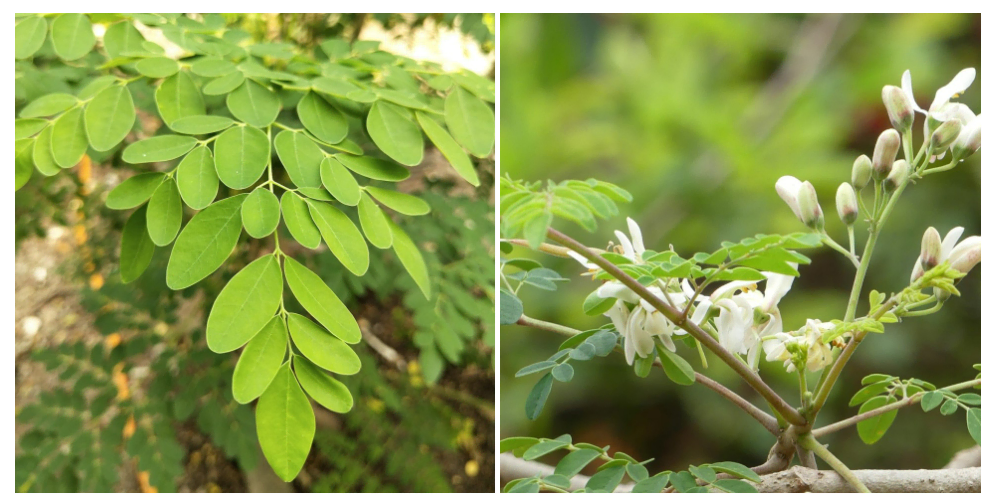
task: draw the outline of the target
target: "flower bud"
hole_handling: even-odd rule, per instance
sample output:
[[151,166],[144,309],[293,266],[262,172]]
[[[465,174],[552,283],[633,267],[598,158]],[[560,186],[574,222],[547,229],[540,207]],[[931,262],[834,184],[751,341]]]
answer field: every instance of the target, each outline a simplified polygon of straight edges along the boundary
[[968,157],[981,148],[981,141],[982,115],[979,115],[968,123],[962,130],[952,146],[952,154],[954,159],[962,160]]
[[858,205],[855,191],[850,184],[844,182],[839,187],[836,194],[836,206],[840,219],[847,225],[851,225],[858,219]]
[[914,120],[914,111],[907,95],[905,91],[899,87],[887,85],[883,87],[882,96],[883,102],[887,110],[890,121],[894,128],[898,131],[905,134],[910,131]]
[[882,132],[878,138],[872,160],[873,174],[876,180],[881,180],[885,179],[891,170],[900,148],[900,136],[896,130],[889,129]]
[[883,187],[885,191],[892,192],[898,188],[906,182],[909,175],[909,165],[906,160],[901,159],[894,162],[893,167],[884,182]]
[[922,271],[927,271],[939,264],[942,250],[941,242],[941,238],[937,230],[933,227],[929,227],[923,235],[920,258],[920,263]]
[[803,222],[809,227],[820,229],[824,226],[824,222],[823,214],[817,198],[817,195],[814,186],[808,181],[804,181],[798,191],[797,198],[798,204]]
[[952,142],[960,135],[962,128],[961,122],[957,119],[950,119],[939,126],[932,134],[930,143],[933,150],[933,154],[940,154],[946,151]]
[[852,173],[852,185],[857,191],[864,189],[869,182],[872,170],[872,163],[869,157],[865,155],[860,155],[854,162]]

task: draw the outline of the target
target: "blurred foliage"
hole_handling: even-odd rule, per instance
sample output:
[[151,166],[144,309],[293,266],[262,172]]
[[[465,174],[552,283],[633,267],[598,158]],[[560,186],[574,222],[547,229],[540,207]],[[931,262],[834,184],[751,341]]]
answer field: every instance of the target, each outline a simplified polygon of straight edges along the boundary
[[[791,233],[803,228],[773,190],[776,179],[787,174],[815,183],[830,235],[845,244],[845,231],[834,210],[834,190],[849,177],[853,160],[861,154],[871,155],[877,135],[890,125],[880,97],[883,84],[898,84],[905,68],[913,72],[915,97],[924,106],[961,68],[976,67],[978,80],[960,100],[980,113],[980,15],[845,15],[840,17],[792,15],[508,15],[501,15],[501,173],[524,181],[598,178],[630,190],[634,202],[619,205],[620,216],[632,216],[642,227],[647,248],[659,250],[674,242],[683,255],[715,249],[722,240],[736,240],[759,233]],[[700,386],[678,387],[658,373],[645,380],[637,378],[621,358],[597,359],[582,366],[571,382],[557,387],[542,416],[533,423],[525,418],[523,405],[534,377],[512,378],[517,370],[554,352],[563,339],[530,329],[506,327],[501,338],[501,436],[552,437],[564,433],[641,458],[655,457],[659,469],[728,458],[751,466],[764,462],[773,438],[731,405]],[[979,267],[960,284],[961,294],[935,316],[908,320],[868,339],[852,360],[817,422],[822,425],[857,413],[846,405],[865,375],[876,372],[920,378],[942,386],[970,378],[980,346]],[[943,232],[958,224],[976,233],[980,226],[980,156],[979,152],[955,170],[927,178],[905,192],[882,236],[863,290],[897,291],[907,283],[925,229],[931,225]],[[853,468],[938,468],[973,441],[957,420],[914,410],[904,410],[885,438],[868,448],[851,428],[827,437],[831,450]],[[843,311],[854,272],[842,256],[825,248],[814,251],[790,294],[781,302],[785,331],[797,328],[808,318],[831,319]],[[535,290],[521,294],[528,315],[585,330],[608,320],[584,316],[580,305],[595,283],[576,278],[551,296]],[[620,217],[602,222],[594,234],[562,222],[561,230],[589,245],[604,248],[625,225]],[[760,374],[791,403],[797,400],[797,385],[780,365],[765,364]],[[705,373],[754,401],[759,397],[722,363],[711,358]],[[574,279],[581,268],[575,261],[543,256],[541,262]]]
[[[238,405],[230,391],[236,354],[215,354],[207,348],[203,331],[209,306],[234,272],[265,251],[260,246],[239,246],[222,271],[181,292],[168,289],[164,280],[168,253],[157,251],[146,273],[132,283],[121,285],[118,267],[121,235],[127,214],[105,208],[106,193],[132,172],[113,165],[119,149],[102,153],[90,150],[82,163],[58,177],[35,177],[15,195],[15,238],[17,254],[24,239],[45,236],[52,226],[70,227],[76,248],[57,271],[103,337],[99,342],[71,340],[50,347],[42,340],[23,361],[42,363],[54,375],[54,384],[17,411],[16,490],[36,492],[103,492],[137,487],[143,491],[174,491],[189,478],[194,456],[176,432],[192,429],[204,434],[246,478],[260,457],[252,405]],[[366,370],[344,380],[367,391],[367,400],[357,401],[342,430],[320,430],[311,463],[318,480],[295,488],[318,491],[453,490],[451,479],[463,479],[464,459],[479,459],[479,452],[494,452],[494,427],[478,428],[486,407],[492,407],[491,371],[474,398],[459,399],[457,377],[441,378],[469,367],[490,370],[495,336],[493,297],[494,214],[490,201],[495,169],[490,160],[480,161],[481,187],[466,192],[458,177],[430,177],[413,189],[434,208],[434,218],[406,219],[410,236],[426,254],[427,267],[438,294],[427,301],[399,262],[375,249],[379,264],[362,279],[343,272],[342,265],[329,253],[306,252],[325,282],[331,285],[353,312],[364,306],[392,306],[385,314],[396,330],[389,342],[411,362],[409,374],[396,375],[365,346],[358,349]],[[265,39],[287,37],[316,40],[321,32],[355,34],[362,17],[373,16],[389,28],[404,23],[420,28],[428,17],[442,26],[455,26],[492,49],[491,14],[369,15],[305,18],[289,14],[231,16],[230,22]],[[49,39],[32,60],[15,62],[15,113],[35,98],[54,92],[76,93],[93,79],[85,59],[66,65],[55,56]],[[154,90],[143,80],[130,84],[136,107],[155,115]],[[485,470],[474,479],[475,490],[493,491],[494,463],[490,455]],[[132,464],[138,469],[137,482],[120,480]],[[441,325],[455,350],[440,343],[437,326]],[[356,471],[368,479],[357,482],[345,480]],[[211,490],[243,489],[217,486],[211,479]]]
[[239,22],[243,28],[259,39],[272,38],[293,42],[303,47],[315,47],[321,39],[345,37],[355,40],[368,20],[372,19],[378,22],[387,30],[400,26],[414,29],[423,27],[428,20],[439,26],[458,29],[478,42],[482,49],[490,54],[494,49],[494,16],[490,14],[473,13],[459,14],[446,13],[440,14],[353,13],[335,14],[223,14],[229,22]]

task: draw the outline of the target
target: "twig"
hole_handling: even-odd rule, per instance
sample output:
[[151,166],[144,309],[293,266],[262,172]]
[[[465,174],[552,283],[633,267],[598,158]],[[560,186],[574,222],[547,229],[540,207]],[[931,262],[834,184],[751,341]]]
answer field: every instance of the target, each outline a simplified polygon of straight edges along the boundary
[[678,310],[655,296],[643,285],[610,262],[580,243],[555,229],[548,228],[548,237],[568,247],[598,265],[654,307],[675,324],[686,331],[720,358],[762,396],[789,422],[796,425],[805,425],[807,420],[772,389],[744,363],[733,355],[709,334],[689,319],[682,319]]
[[401,370],[405,370],[407,366],[407,362],[397,351],[386,344],[377,337],[369,328],[367,320],[361,318],[358,324],[364,339],[371,348],[378,353],[381,357]]

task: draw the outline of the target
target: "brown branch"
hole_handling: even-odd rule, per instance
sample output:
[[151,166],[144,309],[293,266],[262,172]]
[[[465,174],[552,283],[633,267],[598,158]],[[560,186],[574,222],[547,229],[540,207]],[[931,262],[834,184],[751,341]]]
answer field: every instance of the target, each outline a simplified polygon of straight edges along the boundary
[[[981,468],[971,468],[928,470],[854,470],[855,475],[874,492],[981,492]],[[761,476],[762,482],[755,487],[762,493],[787,493],[810,492],[829,493],[854,492],[840,475],[833,471],[820,471],[800,466],[794,466],[787,470]],[[555,468],[538,462],[522,460],[504,452],[500,457],[500,477],[503,484],[513,479],[552,474]],[[571,478],[570,490],[575,490],[586,486],[589,477],[580,474]],[[619,486],[615,492],[630,492],[633,485],[627,483]]]
[[727,350],[707,332],[694,323],[675,308],[655,296],[643,285],[610,262],[582,244],[553,228],[548,228],[548,237],[568,247],[598,265],[650,304],[666,317],[679,327],[685,330],[713,353],[721,359],[762,396],[789,422],[796,425],[805,425],[808,421],[772,389],[746,365]]

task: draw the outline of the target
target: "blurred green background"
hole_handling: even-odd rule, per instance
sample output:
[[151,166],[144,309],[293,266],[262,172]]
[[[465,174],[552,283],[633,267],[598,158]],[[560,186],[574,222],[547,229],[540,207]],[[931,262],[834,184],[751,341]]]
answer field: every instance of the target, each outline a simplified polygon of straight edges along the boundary
[[[883,84],[899,85],[902,71],[911,69],[917,102],[927,108],[936,90],[966,66],[977,68],[977,81],[960,100],[980,114],[980,15],[501,15],[501,170],[510,177],[532,181],[597,178],[618,184],[634,193],[634,202],[619,209],[640,222],[648,249],[662,250],[673,242],[682,256],[716,249],[721,240],[737,241],[753,234],[799,232],[802,226],[774,191],[774,182],[785,173],[815,183],[830,235],[844,245],[847,233],[835,214],[835,189],[848,178],[854,157],[872,153],[877,134],[890,126],[880,98]],[[523,327],[504,327],[501,336],[501,437],[573,435],[575,441],[606,445],[640,459],[656,457],[650,471],[686,469],[686,465],[731,459],[751,466],[764,462],[774,439],[742,412],[702,386],[676,387],[658,371],[640,380],[619,356],[578,363],[573,382],[555,385],[546,409],[534,423],[524,417],[523,402],[538,376],[512,377],[519,368],[552,355],[563,338]],[[980,353],[979,267],[961,283],[962,299],[952,299],[940,313],[888,327],[887,333],[869,337],[846,370],[817,424],[823,425],[856,413],[847,404],[863,376],[876,372],[924,379],[941,386],[973,378]],[[955,170],[930,177],[905,192],[881,238],[863,290],[897,291],[907,283],[925,228],[933,225],[943,234],[956,225],[980,233],[980,156],[979,152]],[[962,415],[946,417],[912,408],[902,410],[887,435],[873,446],[865,446],[851,428],[823,438],[851,468],[934,468],[943,466],[956,451],[972,445]],[[841,256],[825,247],[815,252],[781,306],[786,331],[796,329],[808,318],[841,318],[855,270]],[[572,261],[541,256],[543,263],[574,279],[553,296],[525,288],[521,293],[527,315],[583,329],[598,327],[608,319],[584,316],[580,303],[594,286]],[[554,221],[563,231],[590,245],[604,247],[626,223],[615,217],[591,235],[572,224]],[[763,363],[760,375],[794,404],[797,381],[777,364]],[[705,373],[766,408],[755,393],[713,356]],[[916,145],[920,145],[921,115],[916,116]],[[697,355],[680,350],[700,370]],[[862,225],[856,241],[866,242]]]

